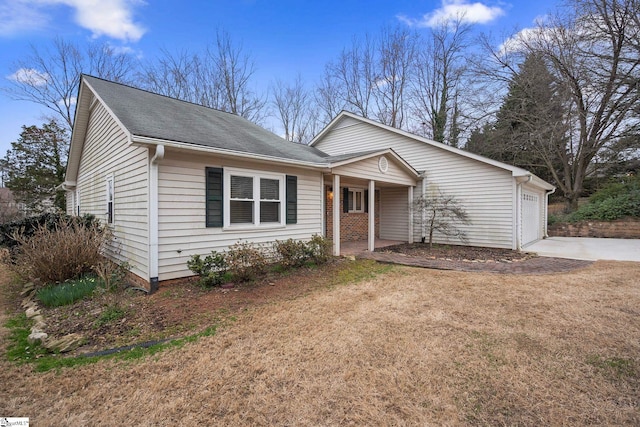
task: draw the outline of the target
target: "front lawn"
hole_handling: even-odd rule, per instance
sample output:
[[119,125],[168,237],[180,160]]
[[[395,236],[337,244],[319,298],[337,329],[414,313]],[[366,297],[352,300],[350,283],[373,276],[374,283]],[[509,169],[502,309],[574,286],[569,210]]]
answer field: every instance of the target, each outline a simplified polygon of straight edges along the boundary
[[[4,360],[0,364],[0,381],[8,398],[0,399],[0,413],[28,417],[37,425],[112,425],[117,424],[164,425],[639,425],[640,413],[640,263],[599,262],[586,269],[555,275],[499,275],[396,267],[370,274],[377,265],[358,261],[302,274],[294,273],[279,281],[236,291],[210,291],[228,299],[224,309],[236,318],[212,334],[136,361],[103,360],[95,364],[36,374],[27,365],[17,366]],[[144,301],[174,305],[172,313],[187,312],[204,296],[190,297],[195,288],[166,288]],[[116,323],[124,318],[113,315]]]

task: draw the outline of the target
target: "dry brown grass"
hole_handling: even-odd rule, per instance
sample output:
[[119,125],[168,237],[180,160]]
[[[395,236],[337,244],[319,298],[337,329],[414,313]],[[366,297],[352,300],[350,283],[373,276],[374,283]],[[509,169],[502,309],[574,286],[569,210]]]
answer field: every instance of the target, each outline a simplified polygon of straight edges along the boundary
[[0,416],[29,416],[34,425],[514,425],[639,425],[640,417],[640,263],[599,262],[587,269],[567,274],[531,276],[480,274],[400,268],[369,282],[313,292],[304,297],[249,309],[237,322],[219,334],[145,360],[128,363],[108,361],[55,373],[39,374],[1,362],[0,382],[3,386]]

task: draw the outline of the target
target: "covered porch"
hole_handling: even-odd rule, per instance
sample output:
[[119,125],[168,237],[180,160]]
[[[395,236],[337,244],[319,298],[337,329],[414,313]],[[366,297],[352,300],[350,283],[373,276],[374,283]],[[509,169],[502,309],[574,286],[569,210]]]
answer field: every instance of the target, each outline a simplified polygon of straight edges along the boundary
[[[346,256],[354,256],[360,253],[365,252],[369,250],[367,240],[361,240],[359,241],[355,241],[343,242],[341,245],[341,255]],[[406,241],[394,240],[390,240],[375,238],[374,245],[375,249],[377,249],[400,244],[408,242]]]
[[352,255],[366,250],[372,252],[378,247],[413,241],[413,209],[414,189],[419,178],[417,173],[392,150],[361,155],[357,155],[332,165],[331,171],[324,174],[325,236],[333,242],[333,255]]

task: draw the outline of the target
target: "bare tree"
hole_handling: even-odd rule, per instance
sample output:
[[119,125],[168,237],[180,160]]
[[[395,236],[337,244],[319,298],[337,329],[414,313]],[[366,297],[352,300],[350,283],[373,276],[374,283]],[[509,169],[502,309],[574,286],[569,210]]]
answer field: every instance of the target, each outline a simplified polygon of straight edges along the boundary
[[314,128],[315,115],[311,113],[311,104],[313,100],[309,93],[305,87],[300,75],[298,75],[292,84],[288,85],[278,78],[275,83],[272,89],[272,104],[276,111],[276,115],[284,131],[285,139],[289,141],[304,143],[308,142],[313,135]]
[[329,68],[331,71],[331,75],[335,81],[335,86],[340,87],[340,92],[343,96],[345,107],[364,117],[369,117],[371,112],[371,105],[373,98],[374,85],[376,72],[375,71],[375,46],[368,35],[363,41],[354,38],[350,49],[344,49],[341,54],[337,63],[330,63]]
[[314,98],[318,111],[322,115],[317,119],[321,126],[325,126],[345,108],[344,94],[342,93],[343,87],[338,80],[333,75],[330,66],[326,66],[325,71],[320,81],[316,86],[314,94]]
[[225,105],[221,109],[239,115],[251,121],[258,123],[264,118],[266,101],[254,92],[250,86],[252,78],[255,72],[255,65],[249,54],[244,53],[241,45],[235,45],[226,31],[217,31],[216,51],[208,50],[207,57],[211,59],[216,66],[217,76],[221,80],[224,93],[223,101]]
[[147,65],[139,75],[140,82],[147,90],[239,115],[256,123],[260,123],[266,115],[266,100],[251,88],[255,67],[250,55],[244,53],[241,46],[235,46],[227,32],[218,31],[215,45],[208,45],[203,53],[190,53],[184,50],[174,54],[165,50],[155,63]]
[[433,189],[429,193],[419,197],[414,203],[413,208],[417,215],[413,216],[422,228],[422,236],[423,243],[428,240],[429,247],[432,248],[433,244],[433,237],[435,232],[447,237],[454,237],[458,239],[463,243],[467,243],[468,241],[466,234],[459,226],[469,224],[470,220],[463,206],[459,200],[453,196],[444,194],[440,189]]
[[[594,160],[622,138],[637,133],[640,127],[640,116],[638,112],[640,93],[637,86],[640,79],[640,52],[637,46],[640,30],[637,22],[640,11],[640,2],[636,0],[577,0],[560,14],[538,24],[536,28],[511,41],[509,48],[527,53],[537,53],[548,63],[562,90],[566,92],[568,101],[565,107],[565,119],[568,130],[562,150],[556,150],[555,157],[562,162],[562,169],[552,168],[551,173],[571,209],[575,209],[584,187],[584,179],[591,172]],[[511,66],[506,59],[503,51],[493,51],[493,58],[502,62],[504,67]]]
[[30,49],[30,53],[13,65],[13,73],[9,79],[9,86],[2,88],[12,99],[30,101],[45,107],[54,113],[54,117],[58,119],[70,130],[72,126],[76,100],[75,97],[81,74],[85,73],[115,81],[128,82],[132,75],[136,65],[131,56],[126,53],[119,52],[105,43],[99,44],[94,43],[83,46],[67,41],[61,38],[56,38],[48,48],[39,49],[32,45]]
[[457,147],[460,130],[459,126],[460,110],[459,102],[461,81],[465,72],[467,49],[469,45],[468,38],[471,27],[460,18],[455,20],[442,22],[437,28],[432,29],[424,43],[424,48],[416,55],[415,76],[413,80],[412,95],[414,105],[413,112],[417,120],[428,125],[430,132],[425,135],[437,141]]
[[394,30],[382,29],[377,47],[378,53],[378,58],[375,76],[375,81],[371,83],[375,89],[374,93],[377,109],[376,115],[379,121],[384,124],[397,128],[402,128],[405,122],[406,110],[406,89],[409,84],[416,48],[416,36],[405,29],[397,28]]

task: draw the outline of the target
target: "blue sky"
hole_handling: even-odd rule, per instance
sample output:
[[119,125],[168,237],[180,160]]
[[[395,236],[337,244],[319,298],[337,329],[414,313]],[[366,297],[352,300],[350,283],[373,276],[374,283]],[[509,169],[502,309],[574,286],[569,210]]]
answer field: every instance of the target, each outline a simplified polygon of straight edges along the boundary
[[[501,35],[532,26],[535,19],[545,15],[557,4],[555,0],[522,1],[464,0],[407,0],[381,1],[325,0],[321,2],[262,0],[212,0],[208,1],[132,0],[0,0],[0,85],[5,87],[14,70],[13,63],[25,55],[30,46],[47,47],[55,36],[80,42],[91,40],[105,41],[115,47],[125,48],[142,61],[156,57],[162,48],[174,52],[181,49],[200,50],[205,44],[214,40],[216,29],[223,29],[253,57],[257,68],[256,82],[263,91],[275,78],[292,79],[299,73],[306,82],[316,82],[328,61],[335,59],[342,49],[350,44],[353,37],[376,33],[384,26],[407,25],[419,31],[428,31],[428,27],[439,18],[464,13],[465,18],[474,23],[476,30]],[[48,111],[36,104],[13,100],[0,92],[0,157],[20,135],[22,125],[40,125]]]

